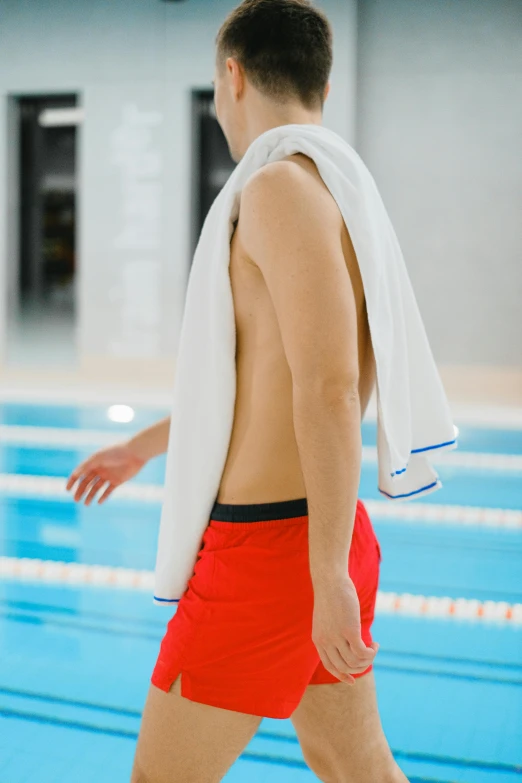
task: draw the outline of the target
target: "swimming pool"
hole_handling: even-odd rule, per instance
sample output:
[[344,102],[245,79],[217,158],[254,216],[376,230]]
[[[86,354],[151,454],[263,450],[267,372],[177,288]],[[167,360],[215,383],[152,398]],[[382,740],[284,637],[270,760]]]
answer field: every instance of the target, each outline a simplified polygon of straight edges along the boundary
[[[90,452],[164,416],[165,410],[137,406],[131,425],[110,422],[104,405],[17,404],[6,402],[0,407],[0,783],[83,781],[128,782],[142,706],[161,637],[173,608],[153,606],[151,583],[166,458],[158,458],[102,506],[75,505],[65,490],[65,477]],[[382,547],[381,584],[373,637],[382,645],[374,667],[383,726],[398,763],[412,782],[510,783],[522,779],[522,429],[471,425],[457,421],[460,449],[441,457],[436,466],[445,487],[419,502],[396,505],[383,499],[376,490],[375,424],[363,425],[364,453],[360,494],[367,506]],[[305,765],[290,721],[264,719],[254,739],[225,779],[232,782],[298,783],[317,779]],[[71,566],[56,567],[57,560]]]

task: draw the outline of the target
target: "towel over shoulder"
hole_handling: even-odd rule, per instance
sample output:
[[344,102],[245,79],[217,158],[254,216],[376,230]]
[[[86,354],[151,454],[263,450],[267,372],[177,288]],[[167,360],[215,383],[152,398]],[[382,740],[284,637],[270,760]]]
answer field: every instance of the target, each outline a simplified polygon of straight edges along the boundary
[[241,191],[250,176],[263,165],[299,152],[312,159],[339,208],[349,232],[361,272],[376,368],[377,416],[378,490],[385,497],[394,501],[420,497],[443,486],[429,459],[434,450],[456,448],[455,430],[445,392],[430,347],[397,237],[371,174],[354,149],[337,134],[322,126],[289,124],[266,131],[252,143],[213,204],[204,223],[190,273],[178,351],[166,469],[165,492],[159,532],[154,600],[158,603],[179,601],[193,572],[201,542],[219,487],[232,431],[236,390],[235,348],[236,344],[234,310],[229,273],[230,241],[237,216]]

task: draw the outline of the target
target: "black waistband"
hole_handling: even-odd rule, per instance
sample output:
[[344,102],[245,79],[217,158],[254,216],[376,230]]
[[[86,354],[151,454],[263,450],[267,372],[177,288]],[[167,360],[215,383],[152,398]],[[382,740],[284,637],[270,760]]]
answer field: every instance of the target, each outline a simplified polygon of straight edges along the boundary
[[286,519],[308,515],[307,498],[300,498],[287,501],[253,504],[226,504],[215,502],[211,513],[210,518],[217,521],[242,522],[247,522],[266,521],[280,519]]

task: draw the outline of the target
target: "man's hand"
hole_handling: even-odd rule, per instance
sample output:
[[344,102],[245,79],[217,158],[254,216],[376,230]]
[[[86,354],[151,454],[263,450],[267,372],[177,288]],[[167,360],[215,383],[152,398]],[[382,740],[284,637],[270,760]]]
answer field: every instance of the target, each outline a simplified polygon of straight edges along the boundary
[[66,487],[67,491],[71,489],[77,480],[79,482],[74,495],[74,501],[80,501],[86,492],[85,505],[89,505],[96,495],[108,481],[108,485],[98,500],[98,504],[103,503],[117,487],[137,474],[145,464],[147,460],[137,454],[130,443],[122,443],[101,450],[95,453],[77,467],[70,475]]
[[356,681],[351,674],[364,672],[373,661],[380,645],[372,641],[371,647],[367,647],[361,637],[360,608],[355,586],[350,578],[346,577],[326,581],[314,585],[314,604],[312,638],[323,664],[328,671],[340,680],[352,684]]

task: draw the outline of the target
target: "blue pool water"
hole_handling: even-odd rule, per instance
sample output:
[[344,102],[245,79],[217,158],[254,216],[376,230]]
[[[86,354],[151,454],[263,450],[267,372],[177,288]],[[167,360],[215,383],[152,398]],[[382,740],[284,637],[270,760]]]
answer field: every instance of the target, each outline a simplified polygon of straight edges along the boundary
[[[162,635],[173,608],[153,606],[149,593],[97,587],[66,586],[0,579],[0,783],[128,782],[142,706]],[[522,783],[522,625],[377,614],[373,637],[382,645],[374,667],[383,726],[396,759],[410,780],[437,783]],[[378,519],[373,520],[383,553],[381,591],[522,603],[522,528]],[[57,494],[15,489],[0,484],[0,555],[149,569],[153,569],[160,512],[160,502],[125,500],[114,496],[106,505],[87,508]],[[0,428],[25,427],[72,431],[71,439],[60,445],[0,443],[0,476],[64,478],[96,447],[76,446],[73,433],[113,433],[116,440],[166,415],[166,411],[138,409],[131,425],[110,423],[104,406],[75,406],[0,404]],[[258,733],[226,777],[227,783],[303,783],[317,779],[305,765],[290,721],[263,719]],[[522,469],[476,468],[448,464],[438,467],[445,488],[423,499],[421,503],[522,510]],[[468,427],[459,423],[459,451],[522,456],[522,431]],[[383,501],[376,488],[376,465],[363,463],[360,497]],[[166,459],[154,459],[135,480],[136,484],[162,485]],[[375,445],[375,426],[369,422],[363,426],[364,445]]]

